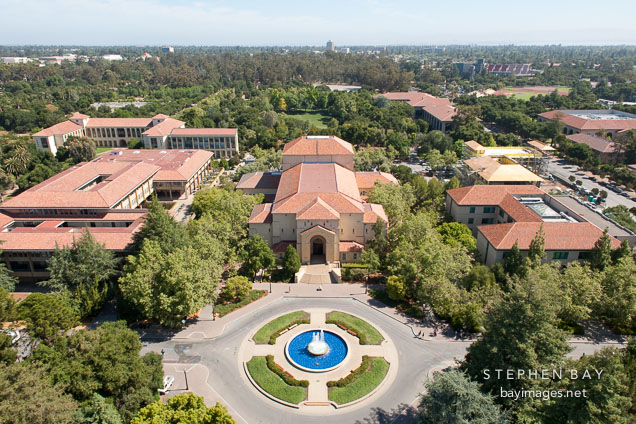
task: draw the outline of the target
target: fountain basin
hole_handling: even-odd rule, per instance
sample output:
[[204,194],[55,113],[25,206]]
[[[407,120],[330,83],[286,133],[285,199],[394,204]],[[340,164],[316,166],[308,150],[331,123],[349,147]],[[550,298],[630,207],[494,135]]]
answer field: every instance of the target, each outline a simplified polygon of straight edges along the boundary
[[[288,360],[296,367],[302,370],[310,372],[324,372],[332,370],[340,366],[347,356],[349,349],[344,339],[335,333],[328,331],[324,331],[324,342],[318,341],[318,345],[314,344],[316,341],[314,337],[316,330],[301,333],[292,338],[287,344],[285,348],[285,353]],[[316,352],[320,352],[326,347],[326,353],[317,353],[311,352],[316,348]],[[320,345],[322,343],[327,346]]]

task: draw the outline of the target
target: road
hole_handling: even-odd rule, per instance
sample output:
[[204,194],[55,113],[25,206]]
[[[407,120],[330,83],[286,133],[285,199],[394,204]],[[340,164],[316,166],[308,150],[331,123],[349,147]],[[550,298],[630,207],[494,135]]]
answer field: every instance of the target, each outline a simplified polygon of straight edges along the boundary
[[583,169],[571,163],[566,163],[555,158],[549,160],[547,169],[549,173],[566,181],[569,181],[569,177],[573,175],[577,179],[581,180],[583,187],[589,190],[596,188],[599,190],[605,190],[608,194],[605,207],[611,207],[619,205],[623,205],[629,208],[636,206],[636,202],[617,194],[595,182],[587,179],[582,178],[582,174],[576,176],[576,172],[583,171]]

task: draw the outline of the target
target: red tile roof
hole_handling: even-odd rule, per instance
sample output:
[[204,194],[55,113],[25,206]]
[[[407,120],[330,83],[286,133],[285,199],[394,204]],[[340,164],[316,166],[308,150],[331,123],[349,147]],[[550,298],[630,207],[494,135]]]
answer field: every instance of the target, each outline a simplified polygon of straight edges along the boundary
[[296,242],[290,241],[282,241],[272,245],[272,250],[276,253],[284,253],[289,245],[295,246],[293,247],[296,248]]
[[424,112],[425,111],[440,121],[445,122],[451,122],[453,118],[456,114],[456,110],[453,106],[447,105],[428,105],[423,108]]
[[266,223],[272,223],[272,217],[271,213],[272,205],[271,203],[265,203],[259,204],[254,206],[249,219],[249,224]]
[[[557,118],[564,124],[570,127],[582,130],[624,130],[636,128],[636,118],[628,119],[587,119],[567,113],[567,111],[562,111],[556,110],[539,114],[538,116],[548,119],[553,120]],[[580,111],[583,112],[593,112],[591,111]]]
[[69,118],[71,119],[84,120],[82,119],[90,118],[90,116],[83,114],[82,114],[78,112],[74,112],[72,116]]
[[341,241],[339,244],[339,252],[341,253],[352,252],[358,252],[358,253],[362,251],[364,247],[362,244],[356,242],[350,241]]
[[423,107],[437,105],[450,105],[450,100],[447,98],[441,98],[433,96],[427,93],[417,92],[389,92],[373,96],[376,98],[381,96],[393,101],[406,101],[410,105],[414,107]]
[[166,118],[154,126],[148,129],[142,133],[142,135],[160,137],[170,135],[173,130],[178,128],[186,124],[182,121],[171,118]]
[[588,146],[592,149],[600,153],[615,153],[618,149],[618,145],[610,140],[594,135],[582,133],[565,136],[570,140],[576,143],[584,144]]
[[[532,241],[542,225],[545,236],[545,250],[561,250],[565,251],[574,250],[591,250],[603,231],[589,222],[516,222],[512,223],[478,226],[477,228],[492,245],[497,250],[510,250],[517,241],[520,250],[528,250]],[[612,248],[620,247],[620,242],[611,236]]]
[[360,190],[373,188],[376,181],[378,181],[383,184],[386,183],[392,183],[397,185],[398,183],[397,179],[391,174],[384,172],[375,171],[371,172],[356,172],[355,176],[358,187]]
[[276,189],[280,183],[281,173],[263,172],[255,172],[253,173],[243,174],[236,187],[236,189]]
[[388,220],[382,205],[378,204],[368,203],[364,203],[364,210],[363,223],[367,224],[368,223],[376,223],[378,218],[379,218],[385,222],[388,222]]
[[542,222],[543,220],[539,216],[517,200],[510,194],[506,194],[503,199],[498,205],[501,208],[514,220],[518,222]]
[[465,206],[472,205],[478,206],[482,205],[487,206],[500,204],[508,194],[513,195],[522,195],[545,194],[539,188],[533,185],[476,185],[447,190],[447,194],[459,205]]
[[309,203],[301,210],[296,214],[296,220],[306,220],[310,219],[317,220],[336,220],[340,218],[340,214],[334,209],[330,206],[318,196],[314,200]]
[[354,151],[351,144],[335,136],[304,136],[295,139],[289,142],[284,146],[283,155],[353,155]]
[[237,128],[176,128],[172,131],[171,135],[180,136],[193,136],[202,135],[202,136],[209,135],[229,135],[233,136],[237,134]]
[[78,125],[71,121],[65,121],[60,123],[59,123],[47,128],[33,134],[33,136],[39,136],[46,137],[54,135],[64,135],[83,128],[82,126]]
[[[141,163],[115,162],[90,162],[78,164],[51,178],[0,204],[0,208],[110,208],[115,206],[118,202],[158,172],[160,168],[151,164]],[[83,186],[100,176],[104,177],[103,181],[87,190],[78,190]]]

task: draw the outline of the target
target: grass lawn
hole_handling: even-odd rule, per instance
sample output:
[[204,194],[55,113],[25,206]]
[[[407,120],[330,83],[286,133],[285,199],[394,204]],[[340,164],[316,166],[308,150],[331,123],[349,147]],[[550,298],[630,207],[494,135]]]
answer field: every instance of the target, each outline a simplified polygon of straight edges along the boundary
[[287,113],[289,116],[307,121],[312,125],[318,128],[326,128],[332,117],[319,111],[315,111],[305,112],[300,111],[298,112],[289,112]]
[[305,388],[297,386],[291,386],[287,384],[277,375],[267,367],[266,358],[262,357],[254,357],[247,363],[247,367],[250,374],[259,387],[274,397],[293,404],[297,404],[305,400],[307,396],[307,392]]
[[214,306],[214,312],[219,314],[221,318],[222,317],[233,311],[254,301],[257,300],[266,295],[267,290],[251,290],[248,296],[242,300],[238,302],[234,303],[220,304]]
[[273,335],[277,335],[284,330],[295,324],[305,323],[309,323],[309,314],[303,311],[297,311],[279,317],[269,322],[257,331],[253,338],[256,343],[261,344],[269,343]]
[[328,396],[330,400],[339,404],[349,403],[366,395],[375,389],[385,377],[389,368],[389,363],[383,358],[373,358],[370,369],[365,373],[348,385],[344,387],[336,387],[330,388]]
[[327,314],[326,321],[328,323],[333,323],[340,324],[358,335],[361,344],[379,344],[384,340],[382,335],[370,324],[365,321],[354,316],[346,313],[335,311],[333,311]]
[[97,147],[96,150],[96,152],[98,155],[102,153],[107,152],[113,149],[110,147]]

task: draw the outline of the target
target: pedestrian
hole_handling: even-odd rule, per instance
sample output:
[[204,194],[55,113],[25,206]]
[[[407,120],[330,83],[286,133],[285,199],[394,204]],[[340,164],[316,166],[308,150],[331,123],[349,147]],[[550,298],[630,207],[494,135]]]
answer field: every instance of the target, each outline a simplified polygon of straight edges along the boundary
[[437,336],[437,329],[434,329],[433,335],[436,336]]
[[162,357],[165,353],[165,349],[162,348],[161,351],[161,352]]

